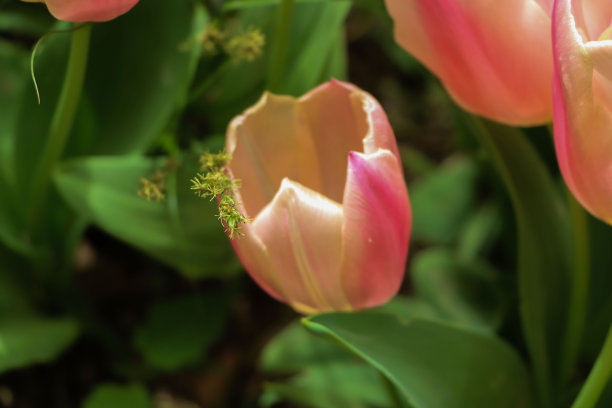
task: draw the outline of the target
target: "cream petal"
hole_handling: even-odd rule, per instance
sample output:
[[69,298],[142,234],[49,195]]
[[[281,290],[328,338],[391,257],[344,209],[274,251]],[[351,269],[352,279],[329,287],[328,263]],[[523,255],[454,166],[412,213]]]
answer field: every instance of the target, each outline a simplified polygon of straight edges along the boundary
[[254,218],[273,198],[279,188],[283,178],[288,177],[320,192],[321,187],[321,177],[315,148],[307,125],[297,115],[295,98],[284,96],[278,96],[266,93],[256,105],[232,121],[228,130],[226,150],[233,156],[229,166],[234,176],[241,181],[242,196],[247,198],[244,203],[247,215]]
[[506,123],[518,125],[532,125],[548,122],[552,116],[551,83],[552,72],[550,36],[550,19],[543,7],[549,7],[543,2],[537,3],[531,0],[386,0],[387,7],[395,23],[395,36],[398,43],[436,74],[456,101],[469,111]]
[[598,71],[603,76],[612,82],[612,40],[605,41],[592,41],[585,44],[585,48],[593,64],[594,69]]
[[319,172],[323,176],[321,189],[317,190],[329,198],[341,203],[345,184],[348,153],[353,150],[363,151],[363,140],[367,132],[366,113],[362,110],[354,109],[351,100],[351,94],[359,94],[363,93],[354,86],[338,81],[333,80],[322,85],[300,98],[298,108],[303,122],[307,127],[315,147],[319,166]]
[[387,150],[380,149],[376,152],[368,154],[350,153],[347,181],[343,203],[344,216],[342,233],[343,249],[342,278],[346,293],[353,308],[358,309],[376,306],[388,301],[399,289],[404,273],[409,241],[411,224],[411,214],[409,201],[400,163],[395,155]]
[[532,0],[537,4],[545,11],[548,16],[551,16],[554,2],[554,0]]
[[365,135],[363,139],[363,147],[362,151],[365,153],[373,153],[381,149],[389,150],[399,158],[399,154],[394,134],[387,117],[384,111],[378,102],[368,93],[362,91],[356,92],[350,95],[352,105],[356,115],[365,113],[366,121],[364,128],[360,130],[360,134]]
[[590,40],[596,40],[600,38],[602,34],[612,23],[612,2],[607,0],[581,0],[582,6],[582,10],[584,17],[584,23]]
[[280,284],[288,302],[298,311],[306,313],[334,310],[348,310],[350,306],[343,292],[340,282],[342,207],[337,203],[297,183],[285,178],[273,201],[254,219],[251,232],[262,242],[266,256],[269,260],[272,272]]

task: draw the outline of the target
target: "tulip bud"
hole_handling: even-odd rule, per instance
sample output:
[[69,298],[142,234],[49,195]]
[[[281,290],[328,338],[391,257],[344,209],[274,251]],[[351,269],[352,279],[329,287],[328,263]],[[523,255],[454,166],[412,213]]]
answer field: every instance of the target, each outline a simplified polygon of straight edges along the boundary
[[552,57],[550,37],[550,0],[385,0],[388,10],[395,23],[395,38],[400,45],[419,60],[439,78],[449,93],[458,104],[469,111],[503,123],[522,126],[540,124],[550,121],[552,114],[551,81],[552,75]]
[[101,22],[111,20],[127,12],[138,3],[138,0],[21,0],[27,2],[41,2],[46,4],[51,14],[59,20],[74,22]]
[[231,241],[244,266],[256,282],[273,297],[289,304],[301,314],[337,310],[352,310],[376,306],[388,301],[398,290],[404,274],[411,224],[410,205],[394,135],[383,110],[373,97],[352,85],[332,80],[298,99],[266,93],[257,104],[232,121],[227,132],[226,150],[232,157],[227,169],[230,176],[241,181],[241,189],[235,192],[235,197],[242,213],[253,221],[240,228],[245,235]]
[[612,2],[607,1],[572,4],[571,0],[556,0],[553,18],[554,75],[554,122],[555,144],[559,164],[566,183],[579,202],[594,215],[612,225]]

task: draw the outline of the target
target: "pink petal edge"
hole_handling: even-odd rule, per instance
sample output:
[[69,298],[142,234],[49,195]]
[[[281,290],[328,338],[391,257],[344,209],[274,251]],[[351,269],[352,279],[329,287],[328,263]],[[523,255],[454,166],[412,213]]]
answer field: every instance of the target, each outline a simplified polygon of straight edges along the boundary
[[350,152],[347,181],[343,203],[344,216],[343,227],[343,255],[342,274],[343,284],[349,300],[354,309],[377,306],[387,301],[397,293],[404,275],[409,243],[411,224],[411,213],[408,195],[400,163],[394,154],[387,150],[380,149],[376,152],[367,154]]

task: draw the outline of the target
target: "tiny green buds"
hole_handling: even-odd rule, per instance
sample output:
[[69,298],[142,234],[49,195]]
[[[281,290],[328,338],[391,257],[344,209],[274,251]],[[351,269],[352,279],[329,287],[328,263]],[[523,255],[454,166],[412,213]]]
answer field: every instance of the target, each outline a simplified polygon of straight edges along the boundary
[[232,37],[227,43],[225,49],[227,53],[234,61],[239,62],[245,60],[251,62],[258,58],[262,53],[265,42],[265,38],[263,34],[260,30],[250,28],[245,33]]
[[166,174],[160,170],[156,170],[153,174],[150,179],[143,177],[139,179],[141,187],[139,191],[138,190],[138,195],[144,198],[145,200],[159,202],[165,200]]
[[211,200],[217,197],[219,212],[217,216],[224,226],[226,232],[232,240],[237,235],[243,235],[240,231],[240,224],[251,221],[237,210],[237,204],[233,195],[234,190],[240,188],[240,181],[231,179],[224,171],[224,168],[232,157],[224,151],[214,154],[206,151],[200,158],[201,167],[200,172],[191,180],[192,184],[191,188],[199,197],[210,197]]

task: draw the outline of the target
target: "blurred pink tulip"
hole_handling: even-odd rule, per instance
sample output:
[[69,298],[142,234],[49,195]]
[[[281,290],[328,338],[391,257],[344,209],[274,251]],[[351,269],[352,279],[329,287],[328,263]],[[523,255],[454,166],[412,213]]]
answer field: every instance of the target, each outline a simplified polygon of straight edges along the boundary
[[28,2],[41,2],[46,4],[51,14],[59,20],[74,22],[101,22],[111,20],[127,12],[138,3],[138,0],[21,0]]
[[395,38],[400,45],[419,60],[439,78],[455,101],[466,110],[503,123],[524,126],[542,124],[550,121],[552,117],[552,58],[550,28],[550,15],[552,0],[385,0],[389,12],[395,23]]
[[553,18],[554,77],[554,127],[557,156],[566,183],[581,204],[597,217],[612,224],[612,1],[584,0],[580,1],[556,0]]
[[332,80],[298,99],[266,93],[257,104],[232,121],[228,130],[226,148],[233,158],[227,169],[231,176],[242,181],[242,185],[236,196],[241,212],[254,220],[242,228],[245,235],[231,241],[244,266],[256,282],[273,297],[288,304],[301,313],[341,310],[354,310],[383,304],[397,292],[403,278],[411,228],[411,210],[395,139],[385,113],[373,97],[352,85]]

